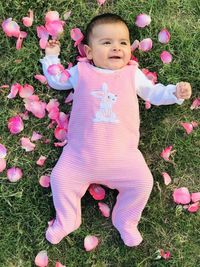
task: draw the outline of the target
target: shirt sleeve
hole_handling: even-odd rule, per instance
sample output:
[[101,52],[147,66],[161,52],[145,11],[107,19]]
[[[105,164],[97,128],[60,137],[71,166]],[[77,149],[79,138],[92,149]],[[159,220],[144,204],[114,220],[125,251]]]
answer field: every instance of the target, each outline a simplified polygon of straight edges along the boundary
[[78,79],[78,70],[77,65],[76,65],[68,70],[67,70],[70,75],[69,79],[65,82],[61,82],[60,79],[60,74],[56,75],[50,75],[48,72],[48,67],[53,64],[60,64],[60,59],[56,56],[45,56],[44,58],[40,59],[40,63],[41,62],[44,75],[46,78],[50,87],[51,87],[58,90],[68,90],[76,87]]
[[136,85],[136,89],[138,96],[140,96],[143,100],[148,101],[152,104],[157,106],[162,105],[167,105],[174,104],[176,103],[180,105],[183,103],[184,99],[177,99],[177,98],[174,93],[176,92],[176,85],[168,84],[170,85],[164,86],[164,85],[160,83],[156,84],[153,84],[145,75],[140,69],[137,69],[136,73],[136,77],[135,81]]

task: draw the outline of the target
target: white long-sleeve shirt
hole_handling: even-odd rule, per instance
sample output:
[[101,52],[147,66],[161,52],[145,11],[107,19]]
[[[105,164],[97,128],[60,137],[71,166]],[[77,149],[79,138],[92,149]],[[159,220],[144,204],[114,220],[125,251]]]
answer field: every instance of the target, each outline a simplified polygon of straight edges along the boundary
[[[170,84],[166,86],[160,83],[154,85],[145,75],[142,71],[138,68],[136,72],[135,83],[135,87],[137,91],[137,95],[143,99],[143,100],[148,101],[152,104],[157,105],[167,105],[176,103],[180,105],[185,100],[181,99],[177,99],[174,93],[176,92],[176,85]],[[68,90],[77,87],[78,81],[78,69],[76,65],[68,70],[70,76],[68,80],[64,83],[59,81],[60,79],[60,75],[50,75],[47,70],[50,65],[55,64],[60,64],[60,59],[56,56],[46,56],[40,60],[42,64],[44,74],[47,79],[49,85],[53,88],[59,90]],[[104,72],[111,72],[114,70],[98,69]]]

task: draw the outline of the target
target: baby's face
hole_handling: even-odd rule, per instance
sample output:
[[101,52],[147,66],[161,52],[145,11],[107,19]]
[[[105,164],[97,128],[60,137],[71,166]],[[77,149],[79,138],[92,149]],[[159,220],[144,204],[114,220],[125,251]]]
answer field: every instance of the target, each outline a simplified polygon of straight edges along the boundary
[[85,51],[88,59],[93,61],[94,65],[98,67],[103,68],[114,70],[119,69],[127,65],[131,57],[131,48],[129,36],[129,31],[127,27],[124,23],[119,22],[115,23],[107,23],[95,26],[92,31],[90,38],[89,46],[85,45]]

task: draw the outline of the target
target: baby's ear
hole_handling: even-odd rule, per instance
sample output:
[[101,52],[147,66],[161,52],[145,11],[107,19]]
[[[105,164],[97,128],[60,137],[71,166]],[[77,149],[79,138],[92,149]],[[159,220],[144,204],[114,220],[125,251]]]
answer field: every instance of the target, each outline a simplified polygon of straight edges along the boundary
[[92,50],[88,45],[84,45],[84,51],[86,55],[87,59],[92,60]]

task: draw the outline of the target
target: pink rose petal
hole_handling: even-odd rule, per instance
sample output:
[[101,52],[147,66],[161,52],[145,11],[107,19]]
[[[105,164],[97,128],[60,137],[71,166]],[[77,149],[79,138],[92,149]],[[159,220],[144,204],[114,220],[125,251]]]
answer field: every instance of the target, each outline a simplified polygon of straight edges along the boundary
[[43,136],[40,134],[34,131],[33,130],[32,138],[31,136],[31,141],[35,141],[40,140]]
[[29,16],[25,17],[22,18],[22,23],[23,21],[24,26],[29,27],[31,27],[33,23],[33,11],[31,10],[29,10]]
[[67,144],[67,140],[62,141],[64,142],[54,142],[54,146],[57,147],[62,147]]
[[47,251],[45,250],[41,251],[40,251],[35,258],[35,265],[39,267],[46,267],[48,264],[48,260]]
[[150,101],[145,101],[145,109],[147,109],[147,110],[151,108],[151,104]]
[[144,14],[139,14],[136,18],[135,24],[137,24],[135,25],[141,28],[145,28],[144,27],[149,25],[151,22],[151,17],[149,15],[142,13]]
[[8,128],[12,135],[13,134],[17,134],[21,132],[22,130],[23,132],[24,126],[23,122],[21,118],[21,117],[17,115],[18,116],[11,117],[8,121]]
[[173,146],[169,146],[164,149],[163,150],[160,155],[164,160],[169,161],[170,161],[169,156],[170,158],[172,147]]
[[199,109],[200,107],[200,98],[196,98],[193,102],[190,108],[191,110],[195,109]]
[[21,144],[21,147],[27,152],[33,151],[35,148],[35,144],[31,142],[29,138],[22,137],[20,140]]
[[17,50],[21,49],[22,45],[23,39],[27,37],[27,33],[22,31],[21,30],[16,43],[16,48]]
[[0,144],[0,159],[5,158],[7,154],[7,150],[5,146],[2,144]]
[[193,131],[193,125],[190,123],[184,122],[186,123],[182,122],[180,124],[185,130],[188,135]]
[[102,202],[99,202],[98,205],[101,212],[104,217],[109,217],[110,215],[110,209],[108,205]]
[[164,172],[162,172],[162,177],[163,175],[165,185],[169,185],[171,182],[171,178],[168,173]]
[[170,251],[166,251],[166,252],[162,249],[160,249],[160,255],[163,259],[168,260],[171,256]]
[[45,111],[46,105],[46,103],[39,100],[39,97],[35,95],[33,95],[29,97],[24,99],[25,107],[28,111],[32,112],[32,114],[36,117],[41,119],[41,118],[45,117],[46,113]]
[[19,89],[19,94],[21,98],[27,98],[31,96],[31,94],[32,96],[34,92],[34,88],[30,85],[28,84],[25,84],[24,86]]
[[153,85],[154,84],[157,82],[157,73],[155,72],[151,72],[147,69],[143,68],[142,71],[148,79],[152,81]]
[[15,182],[22,178],[22,176],[23,174],[21,169],[17,167],[13,167],[7,170],[7,177],[10,182]]
[[191,213],[194,213],[198,211],[199,209],[199,202],[196,202],[190,205],[189,206],[187,210]]
[[146,52],[150,50],[151,50],[153,43],[151,39],[149,38],[145,38],[147,39],[143,39],[139,44],[139,48],[138,46],[139,50],[140,50],[144,52]]
[[60,263],[60,262],[56,261],[56,263],[55,267],[67,267],[63,265]]
[[90,251],[96,248],[99,243],[99,241],[97,237],[95,236],[89,235],[85,237],[84,242],[84,247],[86,251]]
[[173,193],[173,198],[175,203],[180,204],[186,204],[190,203],[191,199],[189,191],[186,187],[180,187],[182,188],[175,189]]
[[39,180],[39,184],[43,187],[48,188],[50,185],[50,176],[44,175],[42,176],[41,176]]
[[136,40],[132,43],[131,47],[131,51],[135,51],[139,46],[140,42],[137,40]]
[[42,166],[43,166],[47,158],[48,157],[42,156],[40,156],[38,160],[36,162],[37,165]]
[[104,188],[97,184],[92,184],[90,185],[88,190],[92,197],[96,200],[103,200],[105,197],[105,192]]
[[192,202],[196,202],[200,201],[200,192],[196,192],[191,194],[191,198]]
[[45,22],[48,22],[57,20],[61,19],[59,17],[59,13],[56,11],[50,11],[46,13],[45,16]]
[[50,35],[54,38],[59,38],[59,36],[63,33],[64,29],[63,27],[65,23],[64,21],[58,20],[52,20],[54,21],[49,21],[45,23],[45,27],[49,35]]
[[169,42],[170,38],[170,34],[167,29],[163,29],[159,32],[158,37],[159,42],[164,43],[162,44],[167,44]]
[[61,128],[57,126],[55,130],[54,129],[54,134],[55,138],[59,140],[59,141],[63,141],[67,139],[67,130],[63,128]]
[[169,52],[165,51],[163,51],[160,55],[160,57],[163,63],[165,64],[169,64],[172,60],[172,56]]
[[10,99],[15,98],[17,94],[19,91],[20,89],[21,91],[22,85],[18,84],[20,83],[16,83],[11,86],[11,90],[8,96],[6,96]]
[[14,37],[18,38],[18,37],[20,33],[20,28],[18,24],[14,21],[12,21],[12,18],[7,18],[9,19],[4,20],[2,24],[2,26],[3,30],[8,37]]
[[74,46],[76,46],[81,43],[82,39],[83,41],[84,36],[79,28],[73,28],[72,30],[71,28],[70,35],[71,37],[75,42]]
[[40,38],[40,43],[39,41],[40,47],[41,49],[45,49],[45,47],[46,47],[49,36],[49,34],[47,30],[44,26],[38,26],[36,27],[37,33],[38,38]]
[[47,84],[47,80],[45,76],[43,75],[37,74],[33,76],[35,77],[34,78],[41,82],[43,84]]
[[4,158],[0,158],[0,173],[4,171],[6,168],[6,160]]
[[97,0],[97,1],[100,6],[104,4],[106,1],[107,0]]

